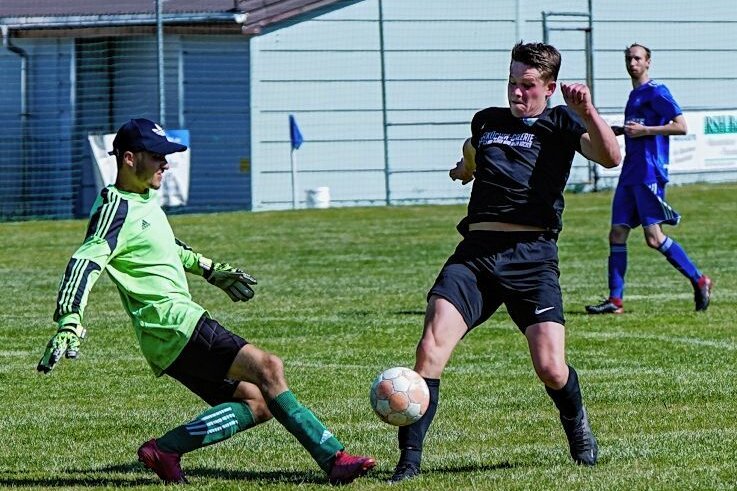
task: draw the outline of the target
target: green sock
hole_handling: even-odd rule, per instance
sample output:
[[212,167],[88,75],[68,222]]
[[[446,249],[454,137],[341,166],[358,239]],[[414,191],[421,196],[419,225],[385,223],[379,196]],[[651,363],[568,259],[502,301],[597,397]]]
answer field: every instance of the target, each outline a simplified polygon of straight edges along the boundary
[[242,402],[229,402],[212,407],[205,411],[190,422],[173,429],[157,440],[157,445],[164,451],[181,454],[225,440],[236,434],[255,425],[254,417],[248,405]]
[[295,436],[312,457],[325,472],[329,472],[336,453],[344,448],[344,447],[309,409],[300,404],[291,391],[288,390],[278,395],[275,399],[266,402],[274,418],[286,428],[291,434]]

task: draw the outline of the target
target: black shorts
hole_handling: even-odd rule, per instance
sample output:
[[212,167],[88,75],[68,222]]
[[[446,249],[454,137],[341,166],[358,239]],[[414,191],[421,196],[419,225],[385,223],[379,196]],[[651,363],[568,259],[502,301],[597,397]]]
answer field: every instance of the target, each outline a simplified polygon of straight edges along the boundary
[[504,303],[513,321],[523,333],[529,325],[547,321],[565,324],[559,278],[557,238],[554,234],[543,232],[502,232],[472,231],[467,234],[443,267],[428,295],[437,295],[446,299],[458,309],[470,329],[482,324]]
[[203,315],[199,321],[189,341],[177,358],[164,372],[180,382],[210,405],[214,406],[226,402],[233,401],[233,395],[239,382],[227,379],[226,375],[236,355],[247,342],[239,336],[227,330],[215,320]]

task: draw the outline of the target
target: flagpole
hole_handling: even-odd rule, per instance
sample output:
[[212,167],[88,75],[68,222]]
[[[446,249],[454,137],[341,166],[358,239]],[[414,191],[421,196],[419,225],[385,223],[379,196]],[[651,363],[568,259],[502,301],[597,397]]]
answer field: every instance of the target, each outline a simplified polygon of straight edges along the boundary
[[297,177],[297,164],[295,151],[300,148],[304,139],[300,131],[294,116],[290,114],[289,117],[291,150],[290,155],[291,169],[292,201],[293,209],[297,209],[299,202],[297,194],[298,194]]
[[292,199],[293,209],[297,209],[298,205],[297,188],[297,180],[296,159],[295,150],[293,147],[290,152],[291,172]]

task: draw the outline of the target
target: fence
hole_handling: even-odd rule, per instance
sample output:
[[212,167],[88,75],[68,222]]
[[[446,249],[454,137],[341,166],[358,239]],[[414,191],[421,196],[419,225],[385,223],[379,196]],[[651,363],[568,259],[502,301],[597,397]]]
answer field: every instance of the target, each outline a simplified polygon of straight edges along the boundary
[[[291,18],[252,37],[242,34],[232,15],[201,21],[170,15],[164,25],[161,51],[152,18],[122,14],[110,19],[110,25],[23,26],[0,16],[5,43],[0,52],[0,110],[4,116],[4,132],[0,144],[0,219],[63,218],[85,215],[96,193],[95,168],[87,136],[111,132],[131,116],[162,120],[166,128],[189,130],[191,146],[190,190],[187,205],[170,210],[190,212],[281,209],[307,205],[308,192],[328,187],[332,206],[463,202],[470,189],[448,181],[447,170],[458,158],[473,113],[486,106],[506,104],[506,74],[510,47],[518,40],[543,39],[543,12],[591,10],[592,56],[586,54],[586,18],[546,16],[549,39],[565,56],[560,81],[585,80],[590,70],[597,104],[604,113],[620,114],[631,86],[624,68],[622,48],[636,40],[654,49],[652,76],[668,85],[685,111],[737,108],[737,5],[730,1],[686,2],[590,2],[582,0],[527,2],[515,0],[449,2],[442,0],[367,0],[336,2],[318,13]],[[576,159],[569,184],[577,189],[591,189],[593,184],[587,161]],[[304,144],[292,155],[288,128],[288,115],[295,115],[305,138]],[[704,172],[695,176],[701,180],[735,177]],[[293,155],[296,159],[298,190],[291,187]]]
[[[191,178],[187,205],[171,211],[203,211],[250,209],[250,174],[239,165],[250,153],[249,56],[248,38],[240,33],[224,33],[217,26],[179,25],[165,29],[162,57],[158,56],[156,31],[150,26],[108,26],[63,31],[39,29],[12,31],[5,44],[10,48],[0,52],[0,110],[4,116],[4,132],[0,147],[0,219],[65,218],[86,215],[98,192],[95,176],[97,169],[88,140],[89,135],[112,133],[129,118],[143,117],[162,122],[169,129],[187,129],[191,137]],[[159,90],[159,69],[163,71],[164,86]],[[166,95],[162,109],[159,103],[162,93]]]

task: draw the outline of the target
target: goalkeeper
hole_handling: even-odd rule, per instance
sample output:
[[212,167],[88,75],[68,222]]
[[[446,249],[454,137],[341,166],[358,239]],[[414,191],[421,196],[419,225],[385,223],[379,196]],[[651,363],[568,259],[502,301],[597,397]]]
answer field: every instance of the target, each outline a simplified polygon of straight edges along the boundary
[[186,146],[169,141],[160,125],[145,119],[132,119],[117,131],[111,154],[117,158],[117,182],[103,189],[94,205],[84,241],[70,259],[60,285],[54,317],[58,327],[37,367],[40,372],[49,373],[62,357],[77,359],[81,340],[84,336],[83,315],[89,292],[102,271],[106,270],[118,289],[124,306],[131,318],[143,354],[156,376],[165,374],[179,381],[211,406],[193,420],[143,444],[138,450],[138,458],[165,482],[176,483],[187,482],[179,462],[182,454],[226,439],[237,433],[274,418],[296,437],[327,475],[331,484],[345,484],[364,474],[376,464],[373,458],[350,454],[313,413],[299,402],[288,388],[280,358],[257,348],[212,319],[206,310],[190,298],[185,271],[203,277],[212,284],[224,290],[233,301],[246,301],[253,297],[256,279],[240,269],[203,257],[175,238],[165,214],[158,204],[156,194],[168,165],[165,155],[186,150]]

